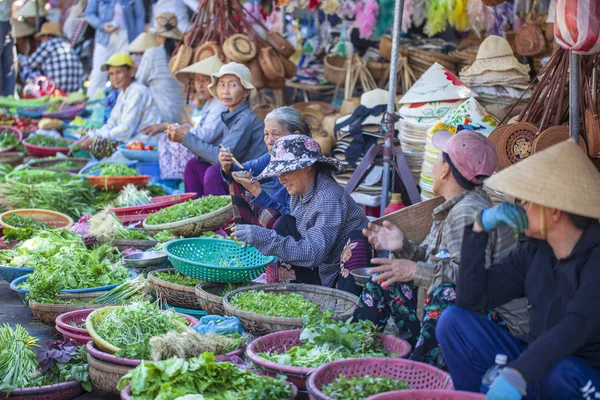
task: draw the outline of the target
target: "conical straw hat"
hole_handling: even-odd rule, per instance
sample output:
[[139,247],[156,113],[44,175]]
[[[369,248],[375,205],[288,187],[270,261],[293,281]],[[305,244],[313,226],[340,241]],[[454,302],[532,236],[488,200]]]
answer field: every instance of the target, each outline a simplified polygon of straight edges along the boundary
[[507,168],[487,179],[484,184],[491,188],[516,198],[548,207],[591,218],[600,218],[600,173],[582,150],[579,145],[572,140],[568,140],[555,145],[541,152],[535,154]]
[[143,53],[148,49],[160,46],[156,37],[154,34],[147,32],[143,32],[134,39],[129,46],[127,50],[130,54],[137,53]]
[[400,104],[406,104],[461,99],[465,99],[478,96],[462,82],[451,72],[440,64],[436,62],[422,75],[398,102]]
[[[30,18],[36,18],[36,5],[34,0],[28,0],[16,13],[15,17]],[[48,15],[45,9],[45,1],[41,0],[38,0],[39,14],[40,17],[44,17]]]

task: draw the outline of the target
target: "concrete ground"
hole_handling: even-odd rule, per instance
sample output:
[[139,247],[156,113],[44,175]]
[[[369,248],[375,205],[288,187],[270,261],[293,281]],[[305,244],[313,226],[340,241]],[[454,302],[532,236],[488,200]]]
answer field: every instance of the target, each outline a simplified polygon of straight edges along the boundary
[[[22,304],[17,293],[11,290],[8,283],[3,280],[0,284],[0,325],[7,323],[12,326],[19,324],[23,326],[31,335],[37,337],[39,342],[42,343],[48,340],[63,338],[53,329],[34,319],[29,309]],[[117,400],[120,396],[111,395],[101,391],[94,390],[93,392],[85,394],[76,398],[78,400]]]

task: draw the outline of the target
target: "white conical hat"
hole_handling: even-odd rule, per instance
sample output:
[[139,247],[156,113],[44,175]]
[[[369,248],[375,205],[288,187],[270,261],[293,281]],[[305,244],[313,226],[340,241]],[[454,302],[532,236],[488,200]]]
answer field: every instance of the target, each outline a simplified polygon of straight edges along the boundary
[[404,104],[451,100],[460,99],[465,99],[478,96],[458,78],[451,72],[438,63],[434,63],[415,83],[400,100],[398,104]]
[[[15,17],[30,18],[36,18],[36,5],[34,0],[29,0],[23,4],[21,8],[17,11]],[[38,0],[38,7],[39,7],[38,11],[40,17],[44,17],[48,15],[45,9],[46,2],[43,0]]]

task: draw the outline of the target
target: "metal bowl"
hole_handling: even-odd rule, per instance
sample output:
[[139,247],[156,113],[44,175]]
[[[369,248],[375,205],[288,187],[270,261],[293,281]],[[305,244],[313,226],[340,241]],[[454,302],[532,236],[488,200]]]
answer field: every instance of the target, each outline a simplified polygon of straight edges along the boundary
[[137,267],[142,268],[164,264],[167,261],[168,257],[166,253],[162,251],[149,251],[147,252],[137,253],[124,257],[124,262],[129,266]]
[[368,273],[369,268],[358,268],[350,271],[350,274],[354,277],[356,285],[363,287],[365,286],[367,282],[371,280],[372,274]]

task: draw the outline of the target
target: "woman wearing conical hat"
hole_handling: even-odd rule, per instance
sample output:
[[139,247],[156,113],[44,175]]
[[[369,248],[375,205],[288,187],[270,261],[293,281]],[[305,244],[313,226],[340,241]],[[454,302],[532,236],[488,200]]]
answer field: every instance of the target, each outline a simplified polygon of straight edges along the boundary
[[[517,199],[517,204],[505,203],[486,209],[477,216],[475,224],[465,228],[456,297],[457,307],[447,310],[438,323],[436,332],[456,389],[478,392],[483,375],[493,365],[496,354],[506,354],[509,362],[489,388],[486,399],[600,399],[600,223],[600,174],[575,141],[566,141],[553,146],[506,169],[488,179],[486,185]],[[530,306],[530,331],[526,338],[515,337],[499,329],[476,313],[523,296],[528,298]],[[529,238],[508,256],[486,269],[481,267],[485,261],[485,247],[491,232],[500,226],[508,226],[517,234],[523,233]]]

